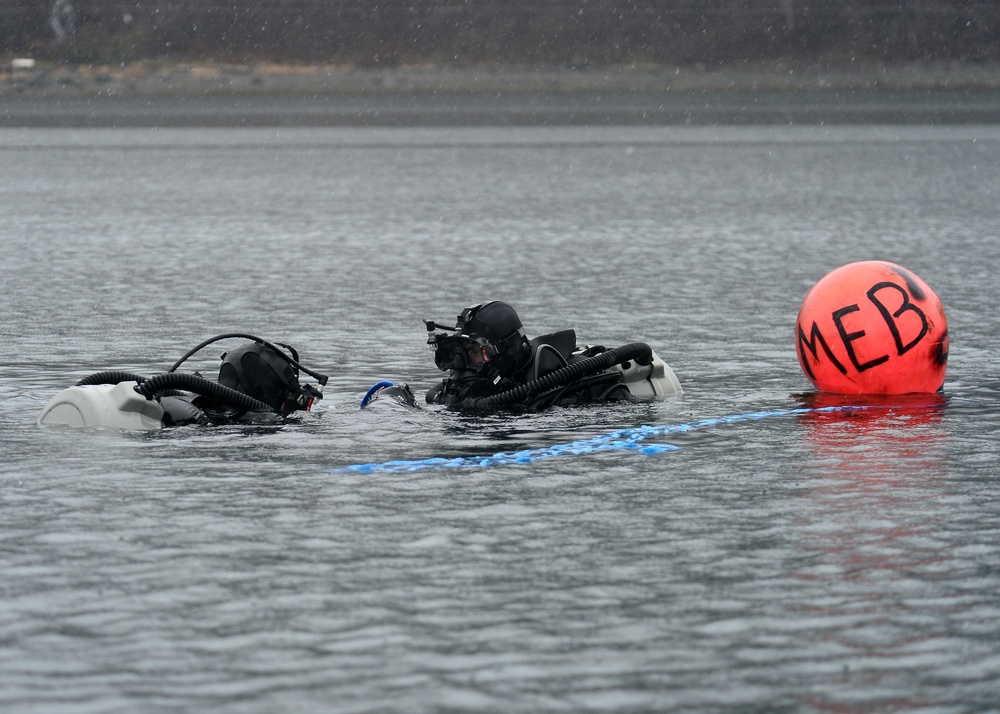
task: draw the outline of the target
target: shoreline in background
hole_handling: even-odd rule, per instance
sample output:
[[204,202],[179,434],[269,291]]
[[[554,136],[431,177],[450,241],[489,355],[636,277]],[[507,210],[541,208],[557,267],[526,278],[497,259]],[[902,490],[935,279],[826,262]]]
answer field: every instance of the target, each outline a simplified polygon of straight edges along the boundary
[[440,126],[836,124],[1000,124],[1000,65],[913,64],[859,67],[795,67],[780,65],[713,69],[653,67],[603,68],[513,67],[457,67],[359,68],[309,65],[131,65],[123,67],[25,67],[25,61],[0,73],[0,127],[181,127]]
[[135,63],[119,66],[97,65],[31,65],[30,59],[5,63],[0,74],[0,97],[117,97],[272,95],[310,96],[400,94],[462,94],[635,92],[760,91],[981,90],[1000,90],[1000,64],[916,63],[873,65],[846,64],[817,66],[774,64],[720,68],[652,66],[562,68],[540,66],[506,66],[359,68],[350,66],[259,64],[252,65]]

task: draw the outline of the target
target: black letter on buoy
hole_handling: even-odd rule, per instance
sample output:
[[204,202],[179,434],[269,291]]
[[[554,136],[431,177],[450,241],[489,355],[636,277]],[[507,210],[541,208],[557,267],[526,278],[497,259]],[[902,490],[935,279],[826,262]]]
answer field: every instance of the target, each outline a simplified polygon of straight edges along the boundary
[[800,353],[801,363],[810,378],[815,377],[805,357],[803,346],[804,345],[808,348],[812,355],[814,360],[818,359],[816,343],[819,342],[827,356],[840,372],[845,375],[847,374],[846,368],[837,360],[824,339],[815,321],[814,320],[808,340],[800,323],[798,327],[798,340],[797,347]]
[[[893,336],[896,346],[898,355],[902,355],[916,345],[927,333],[929,328],[925,314],[911,302],[907,293],[903,288],[893,282],[881,282],[869,289],[866,294],[879,310],[886,322]],[[916,338],[904,345],[895,321],[906,311],[914,311],[920,318],[922,327]],[[895,313],[890,313],[889,309],[874,295],[883,288],[892,288],[898,291],[902,296],[902,304]]]
[[841,319],[845,315],[859,310],[860,308],[856,304],[836,310],[832,315],[833,320],[836,325],[852,363],[859,373],[888,361],[889,356],[885,355],[874,359],[862,364],[859,363],[853,347],[851,343],[867,334],[863,331],[859,331],[851,333],[847,333]]

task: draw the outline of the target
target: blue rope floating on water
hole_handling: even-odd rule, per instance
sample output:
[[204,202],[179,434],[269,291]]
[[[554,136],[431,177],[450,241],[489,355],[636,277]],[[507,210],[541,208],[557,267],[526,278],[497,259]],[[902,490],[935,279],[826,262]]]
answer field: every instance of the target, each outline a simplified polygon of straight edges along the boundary
[[642,444],[648,438],[687,432],[707,427],[810,413],[829,413],[871,408],[863,405],[838,405],[825,407],[766,410],[705,419],[682,424],[648,425],[617,430],[603,435],[556,445],[511,452],[499,452],[492,455],[455,457],[451,458],[437,457],[414,460],[399,460],[344,466],[333,471],[343,473],[395,473],[416,472],[431,469],[467,469],[527,463],[562,456],[575,456],[612,451],[630,451],[646,455],[654,455],[679,450],[678,446],[670,444]]

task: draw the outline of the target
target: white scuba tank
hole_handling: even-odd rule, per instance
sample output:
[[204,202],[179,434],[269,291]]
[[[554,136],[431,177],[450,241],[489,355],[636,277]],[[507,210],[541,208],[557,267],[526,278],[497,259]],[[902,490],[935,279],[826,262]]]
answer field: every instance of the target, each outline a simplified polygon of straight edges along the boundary
[[624,382],[634,397],[654,397],[676,395],[683,391],[677,378],[669,366],[653,351],[653,359],[650,365],[640,365],[634,359],[613,368],[623,372]]
[[56,425],[78,427],[102,427],[133,430],[156,430],[162,428],[163,409],[159,402],[147,399],[135,391],[136,381],[125,381],[115,385],[104,384],[69,387],[52,397],[43,409],[37,421],[41,425]]

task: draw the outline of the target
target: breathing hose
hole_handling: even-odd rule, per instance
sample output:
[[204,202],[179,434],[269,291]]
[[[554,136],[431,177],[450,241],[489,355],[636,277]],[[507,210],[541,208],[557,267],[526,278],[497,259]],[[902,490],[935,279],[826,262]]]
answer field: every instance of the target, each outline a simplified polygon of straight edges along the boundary
[[90,375],[77,382],[76,386],[102,385],[105,384],[117,384],[124,381],[134,381],[140,384],[146,381],[147,377],[122,371],[102,371]]
[[276,412],[271,406],[264,402],[256,399],[236,390],[196,375],[180,373],[166,373],[148,379],[136,387],[137,392],[150,399],[158,392],[170,389],[183,389],[212,399],[227,405],[247,411],[260,412]]
[[611,372],[598,372],[598,373],[586,376],[562,386],[551,389],[534,396],[526,405],[529,409],[540,410],[547,408],[557,401],[569,390],[585,389],[604,384],[618,383],[618,375]]
[[[292,366],[313,377],[324,387],[327,383],[329,377],[306,367],[298,362],[296,353],[295,358],[291,357],[268,340],[246,333],[226,333],[208,339],[191,349],[176,362],[167,372],[172,373],[176,371],[178,367],[190,357],[208,345],[221,340],[231,338],[237,338],[248,339],[272,349],[277,355]],[[290,350],[295,351],[289,347]]]
[[653,359],[652,349],[647,343],[630,343],[562,367],[538,379],[492,396],[474,399],[462,404],[461,408],[486,409],[508,406],[521,402],[544,391],[568,384],[581,377],[598,372],[629,360],[634,360],[640,364],[650,364]]
[[167,373],[148,378],[143,376],[120,371],[101,371],[88,376],[78,382],[77,386],[108,384],[117,384],[127,381],[137,382],[136,391],[148,399],[152,399],[154,395],[176,389],[183,390],[207,397],[223,404],[246,411],[261,412],[276,412],[271,406],[246,394],[196,375],[180,373]]

